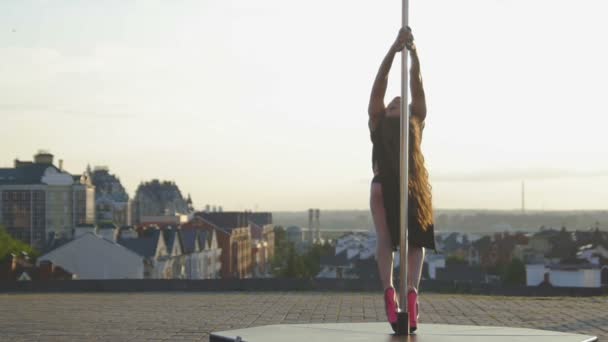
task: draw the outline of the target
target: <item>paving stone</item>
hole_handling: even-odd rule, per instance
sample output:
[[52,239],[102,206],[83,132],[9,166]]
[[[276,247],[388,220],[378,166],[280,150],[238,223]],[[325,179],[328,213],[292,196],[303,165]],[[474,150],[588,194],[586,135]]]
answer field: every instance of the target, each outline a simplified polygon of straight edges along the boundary
[[[3,333],[1,340],[6,338],[13,341],[208,341],[210,332],[273,324],[357,322],[384,321],[384,306],[381,293],[288,292],[272,293],[265,292],[191,293],[154,293],[20,294],[0,294],[0,329]],[[597,335],[600,340],[608,340],[608,297],[511,297],[435,294],[420,295],[421,322],[522,327]]]

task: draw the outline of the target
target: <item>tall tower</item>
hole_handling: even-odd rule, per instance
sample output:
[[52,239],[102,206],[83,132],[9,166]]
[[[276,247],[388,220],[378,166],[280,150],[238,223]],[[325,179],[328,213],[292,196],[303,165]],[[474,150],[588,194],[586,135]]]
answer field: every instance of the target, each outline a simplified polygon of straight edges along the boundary
[[316,209],[315,212],[315,235],[315,240],[318,242],[320,242],[321,238],[320,229],[320,209]]
[[521,206],[522,214],[526,213],[525,212],[525,185],[524,181],[522,181],[521,190]]
[[308,216],[309,218],[308,223],[309,221],[307,235],[307,239],[312,245],[313,241],[313,233],[314,221],[313,219],[314,215],[314,211],[313,209],[309,209],[308,212]]

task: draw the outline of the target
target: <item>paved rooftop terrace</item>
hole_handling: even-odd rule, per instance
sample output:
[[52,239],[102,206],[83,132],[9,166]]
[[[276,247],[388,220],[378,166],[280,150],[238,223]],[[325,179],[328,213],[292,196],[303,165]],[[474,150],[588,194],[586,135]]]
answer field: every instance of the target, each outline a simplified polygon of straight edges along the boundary
[[[380,293],[316,292],[282,292],[278,293],[258,292],[192,293],[163,292],[159,293],[94,293],[28,294],[18,293],[0,294],[0,341],[208,341],[210,332],[272,324],[358,322],[375,322],[384,320],[383,303]],[[600,341],[608,341],[608,296],[596,297],[500,297],[467,295],[421,294],[421,323],[437,323],[521,327],[580,333],[598,336]]]

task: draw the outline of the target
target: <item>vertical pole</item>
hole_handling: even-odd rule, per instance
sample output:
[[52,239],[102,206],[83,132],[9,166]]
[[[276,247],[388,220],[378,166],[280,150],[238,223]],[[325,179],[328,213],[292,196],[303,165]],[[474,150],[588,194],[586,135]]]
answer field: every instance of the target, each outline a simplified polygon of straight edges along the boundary
[[[400,265],[399,302],[402,312],[407,312],[407,285],[408,263],[407,257],[408,253],[408,182],[409,127],[408,96],[408,51],[405,47],[401,53],[402,61],[401,100],[401,112],[400,119],[401,123],[400,142],[400,203]],[[405,28],[409,25],[409,0],[402,0],[402,27]]]

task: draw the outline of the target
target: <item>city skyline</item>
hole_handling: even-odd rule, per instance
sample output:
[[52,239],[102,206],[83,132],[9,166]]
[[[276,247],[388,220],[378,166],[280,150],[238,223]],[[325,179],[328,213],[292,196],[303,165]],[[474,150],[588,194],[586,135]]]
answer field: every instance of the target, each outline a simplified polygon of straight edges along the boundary
[[[297,4],[266,0],[254,3],[239,0],[173,3],[162,1],[89,2],[29,1],[0,3],[0,70],[5,76],[0,82],[0,136],[0,167],[12,167],[13,159],[28,160],[40,149],[50,150],[73,175],[83,172],[87,166],[105,165],[120,178],[131,198],[140,182],[156,179],[175,181],[184,193],[190,193],[197,208],[216,203],[228,210],[364,209],[368,207],[371,172],[371,144],[367,127],[367,99],[377,67],[396,34],[400,21],[399,3],[374,4],[343,1]],[[607,6],[600,1],[584,1],[572,7],[564,1],[494,1],[468,0],[457,4],[444,0],[412,2],[412,25],[418,45],[429,106],[423,147],[431,179],[436,209],[520,209],[522,180],[526,183],[526,210],[605,209],[608,198],[608,144],[604,136],[608,107],[601,94],[608,76],[607,49],[599,44],[608,25],[602,18]],[[399,62],[394,63],[387,96],[399,94]]]

